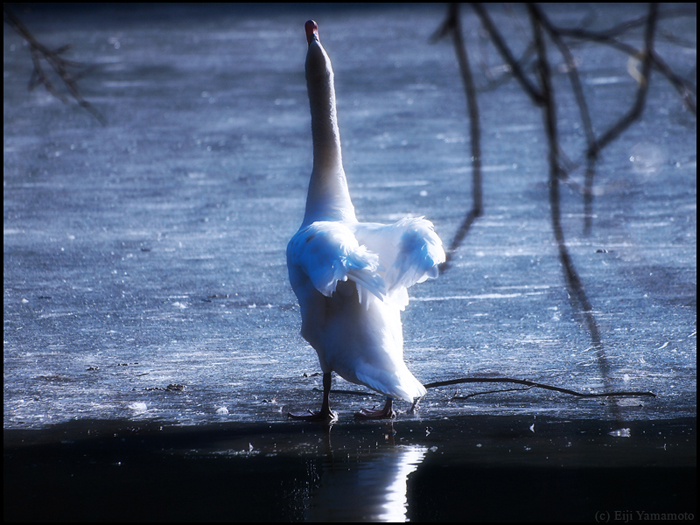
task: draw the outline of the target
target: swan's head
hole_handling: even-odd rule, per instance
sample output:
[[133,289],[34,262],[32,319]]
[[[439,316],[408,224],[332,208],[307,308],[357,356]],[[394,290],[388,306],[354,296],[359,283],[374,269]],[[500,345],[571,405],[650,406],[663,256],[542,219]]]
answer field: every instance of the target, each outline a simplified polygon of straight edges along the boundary
[[313,20],[308,20],[305,25],[306,36],[307,38],[307,43],[310,44],[314,39],[318,41],[319,37],[318,32],[318,27],[317,23]]
[[307,40],[309,46],[308,49],[306,63],[306,72],[307,80],[312,79],[325,78],[327,82],[332,80],[333,73],[331,63],[329,58],[320,42],[318,31],[318,26],[314,20],[308,20],[305,25]]

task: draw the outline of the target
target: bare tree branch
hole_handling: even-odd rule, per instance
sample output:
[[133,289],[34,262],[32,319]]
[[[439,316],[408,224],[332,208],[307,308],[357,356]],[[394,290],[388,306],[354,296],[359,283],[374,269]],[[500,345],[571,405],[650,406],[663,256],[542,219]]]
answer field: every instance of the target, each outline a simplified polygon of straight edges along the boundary
[[63,58],[60,55],[69,49],[71,45],[65,45],[53,51],[37,41],[15,14],[4,4],[3,7],[4,21],[18,33],[29,45],[34,69],[28,85],[30,91],[39,84],[44,85],[49,93],[68,105],[68,99],[57,90],[47,75],[40,60],[44,59],[60,77],[71,95],[77,103],[96,118],[102,125],[106,125],[106,119],[94,106],[84,99],[77,86],[77,80],[83,76],[85,72],[75,75],[70,73],[68,68],[80,68],[83,64]]
[[[580,29],[561,29],[553,25],[536,4],[528,4],[527,8],[532,27],[533,43],[528,48],[536,53],[537,86],[528,78],[521,63],[516,61],[510,49],[482,5],[474,3],[474,8],[491,40],[505,63],[505,69],[510,71],[534,103],[541,107],[548,142],[549,196],[552,227],[574,312],[580,313],[591,338],[602,377],[606,384],[611,384],[610,369],[592,307],[567,247],[561,220],[560,185],[562,181],[575,185],[568,177],[568,173],[578,166],[568,161],[559,144],[555,98],[544,36],[545,31],[557,47],[566,64],[566,68],[578,106],[586,137],[586,178],[583,190],[586,215],[585,231],[589,231],[592,214],[592,188],[596,162],[601,151],[640,117],[644,110],[652,67],[661,72],[679,92],[686,106],[695,114],[695,102],[689,92],[695,93],[695,85],[674,73],[654,50],[654,36],[659,15],[657,4],[651,4],[647,15],[621,24],[604,32],[597,33]],[[573,57],[564,37],[582,39],[610,45],[640,60],[639,84],[633,105],[626,113],[597,138],[594,132],[587,103]],[[465,47],[461,35],[458,9],[451,5],[448,17],[435,34],[434,39],[452,33],[469,105],[472,128],[472,143],[478,137],[478,108]],[[489,379],[470,378],[430,383],[425,388],[470,382],[511,382],[589,397],[625,395],[655,395],[651,393],[629,392],[610,392],[586,395],[529,381],[506,378]],[[644,25],[644,48],[640,50],[616,40],[613,36]],[[456,249],[464,236],[458,233],[450,250]],[[687,14],[687,10],[667,11],[664,16]],[[618,405],[613,401],[613,410],[617,421],[621,419]],[[472,161],[481,148],[477,142],[476,150],[472,144]],[[472,212],[482,208],[475,203]],[[562,166],[563,160],[568,163],[567,169]]]
[[538,106],[544,103],[542,95],[527,77],[524,73],[519,63],[514,59],[513,55],[482,5],[477,2],[471,5],[479,17],[484,27],[490,35],[493,42],[505,61],[510,67],[515,77],[520,83],[526,92]]
[[[538,57],[538,70],[544,103],[543,108],[545,127],[548,139],[550,172],[549,181],[549,192],[550,208],[553,231],[557,244],[560,258],[571,297],[575,306],[581,310],[594,347],[601,374],[606,384],[610,384],[610,368],[604,350],[591,304],[586,294],[582,283],[574,265],[565,242],[561,220],[560,197],[559,185],[560,181],[560,167],[558,157],[559,147],[556,111],[556,107],[551,79],[551,73],[542,32],[543,25],[539,8],[533,4],[528,4],[528,9],[532,23],[534,39]],[[618,405],[614,403],[613,409],[617,421],[621,420]]]
[[[611,28],[597,33],[602,36],[612,37],[620,35],[632,29],[646,26],[648,23],[648,15],[644,15],[631,20],[623,22]],[[669,9],[661,13],[657,13],[657,19],[690,16],[696,16],[696,8],[680,7],[682,8]],[[559,31],[563,34],[570,31],[585,31],[578,28],[572,29],[560,28]]]
[[469,383],[511,383],[525,385],[531,388],[535,387],[572,395],[579,397],[634,396],[641,396],[656,397],[655,393],[649,392],[622,391],[594,393],[583,393],[568,389],[522,379],[512,378],[476,378],[462,378],[443,381],[432,382],[424,385],[426,389]]
[[[597,33],[580,29],[562,29],[553,27],[540,11],[543,23],[557,45],[560,45],[562,35],[608,44],[627,53],[633,57],[643,59],[641,79],[633,108],[598,139],[592,140],[584,121],[587,139],[585,186],[583,190],[584,202],[584,233],[589,235],[591,228],[593,192],[592,192],[595,164],[601,150],[616,138],[640,116],[643,111],[651,65],[661,72],[677,90],[687,108],[696,116],[696,104],[689,90],[695,91],[695,87],[674,73],[653,49],[653,27],[649,26],[650,17],[659,20],[658,8],[650,8],[650,14],[619,25],[606,31]],[[645,49],[640,51],[633,47],[615,40],[612,36],[638,26],[646,23]],[[678,9],[666,12],[664,16],[688,15],[688,9]],[[579,105],[585,103],[585,99],[579,99],[578,89],[574,87]]]
[[[696,86],[691,82],[675,74],[670,68],[653,49],[649,52],[639,50],[632,46],[619,41],[614,38],[607,32],[594,32],[581,29],[567,29],[557,28],[556,31],[560,36],[601,43],[615,48],[633,57],[644,60],[648,54],[653,67],[663,74],[679,93],[683,102],[695,117],[697,113],[696,102],[693,98],[693,94],[696,93]],[[648,20],[649,14],[642,19]]]
[[467,214],[448,250],[446,256],[446,260],[440,268],[443,273],[448,269],[454,254],[468,232],[475,219],[483,214],[481,157],[479,113],[476,92],[470,67],[466,47],[462,37],[462,31],[459,13],[459,4],[451,3],[448,14],[444,23],[435,33],[431,40],[435,41],[451,33],[467,99],[470,125],[470,136],[472,171],[472,191],[473,203],[472,208]]
[[640,116],[644,108],[648,89],[653,53],[653,44],[654,32],[656,25],[658,4],[651,3],[645,33],[645,48],[643,54],[643,58],[641,72],[641,76],[634,104],[630,110],[601,136],[587,151],[587,156],[594,156],[598,154],[601,149],[614,140]]
[[[586,138],[587,148],[590,152],[595,144],[595,136],[587,104],[580,81],[575,62],[567,46],[556,29],[540,9],[533,5],[533,9],[535,9],[542,25],[557,46],[565,61],[572,88],[579,108],[580,115]],[[583,191],[584,205],[584,234],[590,234],[592,215],[593,182],[597,155],[587,155],[585,183]],[[560,176],[565,175],[560,172]]]

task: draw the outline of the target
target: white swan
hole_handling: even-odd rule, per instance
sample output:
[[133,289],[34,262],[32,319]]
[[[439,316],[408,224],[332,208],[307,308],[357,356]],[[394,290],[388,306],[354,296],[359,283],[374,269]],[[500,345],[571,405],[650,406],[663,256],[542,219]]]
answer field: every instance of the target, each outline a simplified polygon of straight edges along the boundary
[[332,65],[319,39],[317,24],[310,19],[305,26],[308,44],[306,75],[311,111],[313,146],[313,165],[303,224],[287,245],[287,258],[290,281],[300,305],[302,320],[301,334],[317,351],[323,375],[323,404],[320,412],[290,413],[290,418],[329,420],[336,418],[328,405],[332,371],[349,381],[364,385],[387,396],[386,406],[379,410],[363,410],[356,416],[368,418],[394,418],[392,398],[413,402],[426,394],[425,388],[408,369],[403,359],[403,340],[400,313],[408,303],[407,288],[418,282],[437,277],[439,264],[446,261],[442,243],[430,222],[421,218],[406,218],[394,224],[361,223],[357,221],[342,164]]

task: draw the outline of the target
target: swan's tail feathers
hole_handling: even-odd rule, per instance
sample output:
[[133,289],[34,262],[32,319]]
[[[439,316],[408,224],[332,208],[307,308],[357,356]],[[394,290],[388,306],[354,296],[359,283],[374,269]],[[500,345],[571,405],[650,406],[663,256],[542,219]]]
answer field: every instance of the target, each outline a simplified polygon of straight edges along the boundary
[[430,278],[435,278],[439,275],[438,265],[445,261],[445,253],[440,239],[434,230],[433,223],[422,218],[407,218],[396,224],[403,231],[398,243],[398,251],[395,261],[387,273],[386,280],[390,292],[399,287],[407,288],[416,283],[423,282]]
[[360,381],[367,386],[391,398],[403,400],[407,402],[412,403],[426,395],[427,392],[425,388],[404,365],[403,370],[399,370],[392,372],[378,369],[357,371],[357,376]]
[[404,287],[395,287],[389,292],[388,292],[386,297],[385,302],[397,308],[402,311],[406,309],[405,308],[409,303],[409,297],[407,289]]

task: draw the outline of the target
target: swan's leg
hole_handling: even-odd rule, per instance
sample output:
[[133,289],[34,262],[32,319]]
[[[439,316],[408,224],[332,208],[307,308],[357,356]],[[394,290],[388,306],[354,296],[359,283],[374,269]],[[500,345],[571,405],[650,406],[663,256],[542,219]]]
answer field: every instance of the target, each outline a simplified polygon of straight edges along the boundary
[[329,400],[329,393],[330,393],[332,377],[330,372],[323,374],[323,398],[321,410],[318,412],[313,412],[309,410],[305,412],[289,412],[288,416],[294,419],[309,421],[333,421],[337,418],[337,414],[330,409]]
[[392,398],[388,398],[383,408],[379,410],[369,409],[362,409],[355,414],[355,418],[360,419],[392,419],[396,417],[396,415],[393,409],[393,402]]

